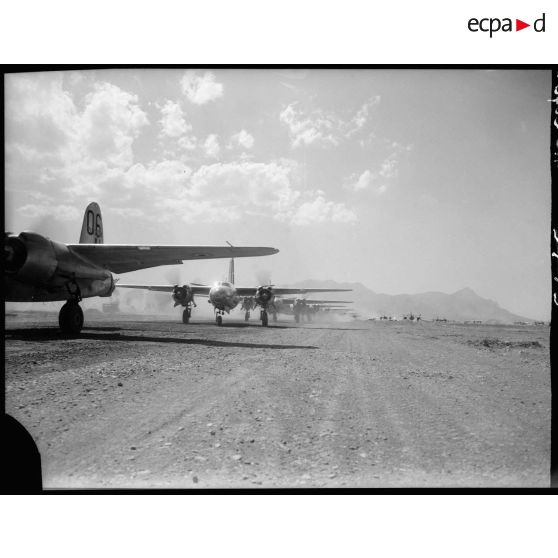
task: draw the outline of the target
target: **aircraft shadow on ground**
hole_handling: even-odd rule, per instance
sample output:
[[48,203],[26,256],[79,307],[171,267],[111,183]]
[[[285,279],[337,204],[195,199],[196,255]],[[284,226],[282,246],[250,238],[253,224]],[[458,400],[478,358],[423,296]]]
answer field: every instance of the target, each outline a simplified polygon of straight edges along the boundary
[[104,331],[120,331],[124,328],[112,326],[111,327],[91,326],[86,326],[82,328],[84,329],[82,330]]
[[7,330],[5,333],[5,339],[29,341],[43,341],[79,339],[107,341],[144,342],[167,343],[173,343],[189,345],[203,345],[215,347],[228,347],[278,349],[317,349],[317,346],[294,345],[266,344],[235,342],[230,342],[207,339],[199,339],[168,337],[155,337],[136,335],[125,335],[118,333],[106,333],[108,334],[82,332],[79,336],[72,337],[63,335],[58,329],[47,328],[43,329],[34,328],[36,329],[25,329]]
[[353,328],[325,327],[311,327],[308,329],[317,330],[321,330],[342,331],[368,331],[368,329],[366,328]]
[[[214,323],[210,323],[192,322],[192,325],[197,326],[210,327],[233,328],[256,328],[260,329],[263,326],[259,323],[245,323],[223,322],[222,326],[218,326]],[[289,326],[270,324],[267,329],[289,329]]]

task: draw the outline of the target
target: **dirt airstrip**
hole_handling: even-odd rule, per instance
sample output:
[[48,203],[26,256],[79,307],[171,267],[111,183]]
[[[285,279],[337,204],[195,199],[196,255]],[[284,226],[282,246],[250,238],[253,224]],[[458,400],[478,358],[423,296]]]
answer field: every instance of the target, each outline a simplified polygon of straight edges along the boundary
[[548,486],[550,450],[550,385],[548,327],[364,321],[317,322],[297,325],[286,319],[262,328],[256,320],[245,323],[238,317],[227,317],[223,328],[202,319],[185,325],[174,319],[127,317],[87,319],[81,336],[71,340],[60,335],[55,314],[23,313],[6,316],[5,349],[6,411],[20,421],[34,438],[42,455],[44,488],[160,488],[472,486]]

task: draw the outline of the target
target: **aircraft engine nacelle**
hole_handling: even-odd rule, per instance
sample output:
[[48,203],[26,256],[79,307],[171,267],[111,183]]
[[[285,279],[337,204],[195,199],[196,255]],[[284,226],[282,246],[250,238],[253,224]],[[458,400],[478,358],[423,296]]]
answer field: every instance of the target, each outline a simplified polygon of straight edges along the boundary
[[273,293],[271,287],[265,287],[261,286],[256,289],[255,299],[256,303],[264,307],[272,301],[273,297]]
[[78,281],[80,288],[81,296],[85,298],[86,297],[100,296],[101,297],[110,297],[113,293],[115,289],[115,283],[112,274],[108,274],[105,278],[86,281]]
[[175,286],[172,295],[172,297],[175,303],[174,305],[175,307],[179,305],[186,306],[193,301],[193,295],[192,288],[188,285],[184,285],[182,286]]
[[14,235],[5,235],[4,246],[5,273],[18,280],[37,285],[43,284],[54,275],[58,265],[58,260],[52,242],[47,238],[35,233],[23,232],[18,236]]

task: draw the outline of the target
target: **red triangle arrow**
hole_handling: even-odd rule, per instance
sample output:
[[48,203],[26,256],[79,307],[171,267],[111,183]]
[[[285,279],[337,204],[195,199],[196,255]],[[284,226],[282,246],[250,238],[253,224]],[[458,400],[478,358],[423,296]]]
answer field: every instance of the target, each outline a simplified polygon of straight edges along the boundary
[[526,28],[530,26],[531,25],[522,21],[523,20],[516,19],[516,31],[519,31]]

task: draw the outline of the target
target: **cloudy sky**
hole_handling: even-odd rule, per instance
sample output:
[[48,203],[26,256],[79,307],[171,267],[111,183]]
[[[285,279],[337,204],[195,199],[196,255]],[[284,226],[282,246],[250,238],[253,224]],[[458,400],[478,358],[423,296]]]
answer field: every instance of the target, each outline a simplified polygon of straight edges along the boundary
[[[237,260],[237,284],[250,285],[269,278],[277,285],[313,278],[362,283],[375,291],[393,294],[438,291],[450,293],[467,286],[509,310],[528,317],[548,319],[550,306],[549,228],[550,218],[549,125],[550,72],[540,71],[307,70],[175,70],[164,69],[46,72],[5,76],[6,229],[13,232],[34,229],[62,242],[77,242],[85,205],[95,199],[102,208],[106,243],[257,245],[278,247],[281,253],[272,257]],[[186,262],[180,270],[183,281],[210,281],[223,278],[228,264],[223,259],[210,262]],[[125,281],[166,282],[168,267],[123,275]]]

